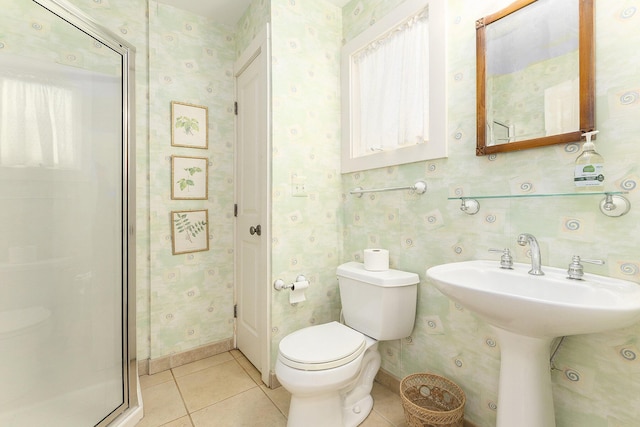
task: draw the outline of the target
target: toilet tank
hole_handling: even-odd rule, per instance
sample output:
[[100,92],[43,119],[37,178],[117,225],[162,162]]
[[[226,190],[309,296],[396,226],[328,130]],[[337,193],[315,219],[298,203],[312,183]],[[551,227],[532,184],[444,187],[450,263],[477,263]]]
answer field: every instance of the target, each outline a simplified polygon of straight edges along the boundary
[[410,335],[414,327],[417,299],[417,288],[419,281],[419,276],[413,273],[390,269],[386,271],[368,271],[364,269],[364,264],[356,262],[349,262],[338,266],[337,272],[344,319],[346,325],[366,335],[378,340],[392,340],[404,338]]

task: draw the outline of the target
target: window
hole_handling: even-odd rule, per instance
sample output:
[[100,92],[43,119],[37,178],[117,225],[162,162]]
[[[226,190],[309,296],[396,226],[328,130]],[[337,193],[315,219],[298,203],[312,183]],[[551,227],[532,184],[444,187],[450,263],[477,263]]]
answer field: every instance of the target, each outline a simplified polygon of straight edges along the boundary
[[74,94],[71,89],[43,82],[6,78],[0,77],[0,166],[68,168],[76,166],[78,160],[74,125]]
[[342,100],[343,106],[342,173],[438,158],[446,156],[445,35],[445,7],[442,1],[408,0],[343,47],[342,58]]

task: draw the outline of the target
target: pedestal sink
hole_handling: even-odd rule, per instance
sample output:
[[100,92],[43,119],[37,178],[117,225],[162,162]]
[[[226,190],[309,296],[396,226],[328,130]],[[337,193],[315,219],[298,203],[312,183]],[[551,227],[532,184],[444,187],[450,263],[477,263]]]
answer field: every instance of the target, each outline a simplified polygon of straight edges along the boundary
[[497,334],[501,350],[501,360],[497,423],[497,427],[555,427],[549,362],[551,341],[556,337],[579,334],[595,333],[629,326],[640,321],[640,284],[608,277],[585,274],[582,280],[568,279],[566,270],[543,266],[544,276],[535,276],[528,274],[531,265],[515,263],[512,270],[501,269],[498,262],[477,260],[440,265],[427,269],[427,275],[440,291],[490,324]]

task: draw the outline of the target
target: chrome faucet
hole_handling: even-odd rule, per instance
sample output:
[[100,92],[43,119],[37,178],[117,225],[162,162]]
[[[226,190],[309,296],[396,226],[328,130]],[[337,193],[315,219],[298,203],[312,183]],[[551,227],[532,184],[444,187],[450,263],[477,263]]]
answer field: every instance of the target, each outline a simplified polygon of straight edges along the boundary
[[533,235],[527,233],[523,233],[518,236],[517,243],[521,246],[530,245],[530,253],[532,268],[528,273],[532,275],[545,275],[541,268],[541,259],[540,248],[538,243],[536,239]]

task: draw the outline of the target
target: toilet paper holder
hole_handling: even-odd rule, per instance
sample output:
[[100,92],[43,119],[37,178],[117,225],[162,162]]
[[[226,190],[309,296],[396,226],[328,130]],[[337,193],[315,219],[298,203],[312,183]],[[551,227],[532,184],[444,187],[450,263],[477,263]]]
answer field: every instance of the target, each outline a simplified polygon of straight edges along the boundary
[[295,282],[287,284],[281,279],[277,279],[274,283],[274,287],[277,291],[281,291],[283,289],[288,289],[295,290],[295,286],[297,282],[306,282],[307,280],[304,275],[298,275]]

